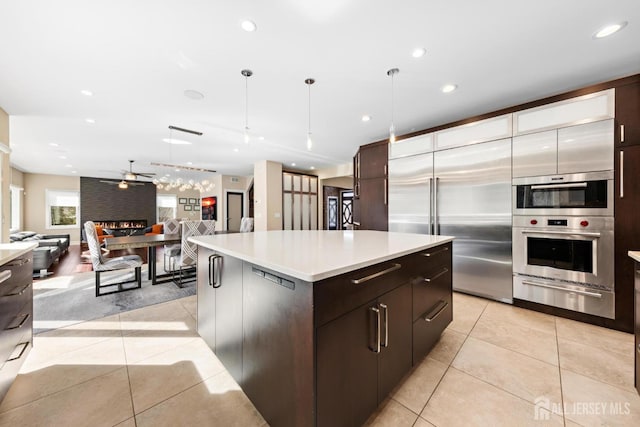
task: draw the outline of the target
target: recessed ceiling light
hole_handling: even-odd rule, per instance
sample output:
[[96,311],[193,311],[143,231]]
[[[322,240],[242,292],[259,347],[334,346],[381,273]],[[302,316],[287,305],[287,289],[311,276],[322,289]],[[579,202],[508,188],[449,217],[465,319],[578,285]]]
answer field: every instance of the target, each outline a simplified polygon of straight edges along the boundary
[[239,153],[239,149],[238,148],[234,148],[233,151],[237,153],[238,151]]
[[248,20],[243,20],[241,23],[241,25],[242,29],[248,32],[252,32],[256,31],[257,27],[257,26],[254,21]]
[[77,172],[78,171],[74,170],[70,172],[73,174],[76,174]]
[[185,90],[184,93],[184,95],[188,98],[195,100],[200,100],[204,98],[204,94],[198,91],[194,90]]
[[168,143],[176,145],[191,145],[192,143],[188,141],[176,139],[174,138],[165,138],[161,141]]
[[193,162],[189,161],[188,160],[187,165],[193,165]]
[[291,166],[296,166],[296,163],[291,163]]
[[311,166],[310,169],[313,170],[316,168],[313,166]]
[[67,157],[63,155],[62,155],[57,158],[62,159],[64,159],[62,160],[67,159]]
[[70,164],[66,164],[65,167],[67,168],[71,168],[74,167]]
[[443,86],[442,85],[441,91],[444,93],[449,93],[454,91],[457,89],[457,85],[453,84],[447,84]]
[[263,140],[266,138],[263,136],[259,136],[258,140],[259,138],[259,140]]
[[95,124],[95,119],[90,118],[86,118],[85,121],[88,124]]
[[93,92],[89,90],[84,89],[86,90],[81,90],[81,94],[85,95],[86,96],[93,96]]
[[627,24],[626,20],[623,22],[617,23],[609,25],[606,26],[597,31],[593,36],[593,38],[603,38],[611,35],[619,31],[624,28]]
[[426,53],[426,49],[422,47],[421,47],[413,50],[412,55],[415,58],[419,58],[425,55]]
[[371,116],[367,115],[363,115],[361,119],[364,122],[369,122],[371,120]]
[[58,147],[60,145],[56,143],[49,143],[50,146],[54,147]]

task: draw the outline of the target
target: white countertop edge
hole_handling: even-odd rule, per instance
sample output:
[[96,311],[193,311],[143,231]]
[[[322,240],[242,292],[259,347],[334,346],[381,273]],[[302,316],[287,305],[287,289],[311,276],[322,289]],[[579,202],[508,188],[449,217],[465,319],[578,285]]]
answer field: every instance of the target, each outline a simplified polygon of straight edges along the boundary
[[371,258],[365,261],[313,274],[291,268],[261,259],[223,247],[207,241],[200,240],[199,237],[207,237],[206,235],[188,238],[189,241],[218,252],[250,263],[268,269],[308,282],[315,282],[379,263],[394,259],[436,246],[453,241],[455,237],[449,236],[433,236],[437,241],[400,251],[394,253]]
[[0,265],[3,265],[12,260],[32,250],[38,246],[38,242],[16,242],[14,243],[4,243],[0,244]]
[[640,251],[628,251],[628,256],[635,260],[636,262],[640,262]]

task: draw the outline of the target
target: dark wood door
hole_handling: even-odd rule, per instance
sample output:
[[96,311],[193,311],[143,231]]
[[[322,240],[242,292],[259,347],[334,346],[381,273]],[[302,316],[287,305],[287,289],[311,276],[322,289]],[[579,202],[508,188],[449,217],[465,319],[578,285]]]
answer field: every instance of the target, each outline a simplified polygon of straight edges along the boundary
[[216,311],[215,288],[209,279],[209,265],[210,257],[215,253],[200,246],[198,247],[197,276],[197,327],[198,333],[205,341],[215,353]]
[[360,179],[365,179],[386,177],[387,172],[388,146],[386,143],[380,144],[365,146],[360,147]]
[[317,329],[317,427],[361,426],[376,408],[378,403],[377,392],[378,354],[371,349],[376,345],[375,340],[377,320],[372,308],[376,306],[375,302],[370,302],[328,323]]
[[634,351],[635,359],[635,386],[639,394],[640,392],[640,263],[636,263],[635,266],[635,347]]
[[[408,283],[378,298],[378,306],[383,317],[382,334],[383,347],[379,356],[378,369],[378,402],[381,403],[407,372],[411,369],[412,363],[412,292],[411,283]],[[389,320],[384,322],[385,318]]]
[[387,182],[386,178],[373,178],[371,179],[360,179],[360,196],[359,203],[360,229],[370,230],[388,231],[387,186]]
[[616,130],[616,146],[640,145],[640,82],[634,83],[622,86],[616,88],[615,99],[616,97],[616,123],[618,127]]
[[228,256],[224,256],[216,261],[215,269],[222,269],[216,272],[215,305],[215,352],[217,356],[237,382],[242,382],[242,348],[243,334],[242,321],[243,317],[242,302],[242,261]]
[[615,281],[616,321],[620,328],[627,332],[633,332],[634,326],[634,310],[633,306],[634,296],[634,261],[628,257],[628,250],[640,250],[640,221],[638,221],[638,212],[640,212],[640,159],[640,145],[632,145],[615,150],[615,201],[614,205],[615,213]]

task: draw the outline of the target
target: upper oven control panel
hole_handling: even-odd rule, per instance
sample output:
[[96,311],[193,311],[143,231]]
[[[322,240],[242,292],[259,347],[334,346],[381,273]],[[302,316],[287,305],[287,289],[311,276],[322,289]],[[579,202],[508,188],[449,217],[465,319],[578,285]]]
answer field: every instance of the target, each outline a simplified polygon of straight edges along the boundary
[[613,230],[613,226],[614,222],[612,217],[603,217],[599,216],[591,217],[587,216],[583,217],[577,216],[533,216],[513,216],[513,227],[539,229],[546,229],[588,230],[592,231],[609,230]]

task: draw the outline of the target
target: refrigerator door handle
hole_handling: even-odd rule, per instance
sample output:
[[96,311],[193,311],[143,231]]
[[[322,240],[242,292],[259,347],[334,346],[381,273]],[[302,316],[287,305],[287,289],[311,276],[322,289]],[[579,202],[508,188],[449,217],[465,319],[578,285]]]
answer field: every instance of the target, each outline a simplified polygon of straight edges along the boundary
[[440,234],[439,230],[438,209],[438,191],[439,179],[437,176],[434,181],[434,192],[433,190],[434,195],[433,199],[434,219],[434,235],[438,235]]
[[433,235],[435,234],[434,230],[433,213],[433,178],[429,178],[429,234]]

